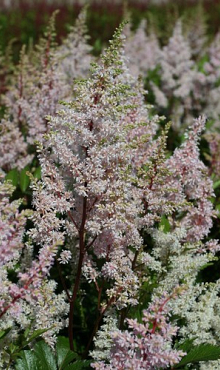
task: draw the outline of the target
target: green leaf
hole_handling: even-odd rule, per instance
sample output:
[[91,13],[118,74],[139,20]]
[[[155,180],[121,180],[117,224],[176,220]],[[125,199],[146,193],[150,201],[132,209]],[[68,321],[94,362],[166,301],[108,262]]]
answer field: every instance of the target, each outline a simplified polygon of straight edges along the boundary
[[0,333],[0,339],[4,337],[6,335],[4,330],[1,330]]
[[211,361],[218,360],[220,357],[220,347],[209,344],[202,344],[192,348],[187,355],[183,357],[179,364],[175,365],[173,369],[179,368],[185,365],[202,361]]
[[17,169],[11,169],[13,170],[9,171],[5,178],[7,180],[11,180],[11,181],[13,185],[14,186],[16,187],[18,183],[19,178]]
[[178,348],[176,349],[181,350],[188,353],[192,348],[193,346],[193,340],[194,342],[195,338],[190,338],[192,339],[187,339],[187,340],[180,344],[178,343],[175,348]]
[[44,333],[51,329],[51,327],[49,328],[43,329],[39,329],[35,330],[29,338],[28,337],[26,343],[25,341],[25,345],[26,345],[43,334]]
[[213,188],[214,190],[220,186],[220,180],[219,180],[215,182],[214,181]]
[[16,363],[15,368],[17,370],[38,370],[40,369],[38,366],[37,358],[34,353],[35,352],[28,350],[26,350],[22,352],[21,357],[23,358],[18,359]]
[[219,219],[220,217],[220,204],[216,206],[215,209],[215,210],[219,212],[217,216],[218,216]]
[[161,227],[165,233],[168,233],[170,230],[170,225],[168,220],[166,216],[164,214],[161,218],[161,220],[159,225],[160,229]]
[[1,330],[0,333],[0,339],[3,339],[8,333],[11,329],[12,328],[9,328],[5,330]]
[[21,169],[20,176],[20,187],[23,193],[25,192],[28,187],[30,183],[30,179],[28,175],[25,173],[30,170],[29,166],[26,166],[22,171]]
[[9,346],[9,347],[7,351],[9,353],[12,355],[15,355],[13,354],[17,355],[18,351],[19,353],[20,348],[17,344],[11,343]]
[[26,327],[26,330],[24,332],[24,338],[26,338],[27,339],[31,329],[29,326],[27,329]]
[[204,67],[205,63],[209,61],[209,58],[207,54],[206,54],[201,58],[200,59],[197,63],[197,67],[200,73],[201,72],[205,74],[205,70]]
[[41,341],[37,343],[34,348],[34,352],[37,359],[38,369],[47,370],[56,370],[57,368],[55,357],[50,347],[43,341]]
[[59,370],[63,370],[66,369],[66,366],[77,357],[75,353],[69,350],[67,354],[66,352],[66,354],[62,361],[60,365]]
[[68,365],[65,369],[66,370],[80,370],[88,368],[90,366],[91,362],[90,360],[79,360],[77,361],[72,364]]
[[62,337],[58,337],[57,342],[56,349],[57,357],[57,361],[59,368],[59,370],[62,370],[66,368],[66,367],[72,360],[77,359],[78,359],[79,356],[75,353],[69,349],[69,342],[68,338]]
[[34,172],[33,176],[38,179],[41,179],[41,167],[37,167],[35,171]]

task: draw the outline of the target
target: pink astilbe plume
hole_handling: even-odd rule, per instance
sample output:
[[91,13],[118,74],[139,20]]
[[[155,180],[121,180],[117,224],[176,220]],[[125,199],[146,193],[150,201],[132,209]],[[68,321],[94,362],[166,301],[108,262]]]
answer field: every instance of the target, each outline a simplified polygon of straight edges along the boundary
[[15,259],[19,258],[21,252],[24,247],[23,241],[23,237],[25,230],[25,226],[27,218],[32,213],[30,210],[19,212],[18,209],[21,203],[21,200],[17,200],[9,203],[9,198],[14,190],[14,187],[10,183],[2,181],[3,176],[1,173],[0,181],[1,179],[0,188],[0,207],[1,211],[0,226],[0,266],[3,266]]
[[17,167],[21,169],[31,162],[34,156],[29,154],[33,149],[34,142],[43,140],[43,134],[47,133],[49,128],[45,116],[54,114],[58,109],[60,100],[66,99],[70,99],[72,95],[71,87],[75,78],[82,77],[88,73],[90,64],[92,58],[90,54],[91,48],[87,43],[85,22],[86,10],[84,9],[80,14],[75,26],[71,31],[68,37],[61,46],[58,47],[55,42],[55,19],[56,11],[52,16],[44,36],[33,50],[28,51],[23,47],[20,54],[20,61],[12,77],[12,83],[10,88],[3,98],[4,103],[6,107],[6,113],[1,125],[1,156],[0,167],[7,171],[13,168]]
[[191,51],[189,46],[187,42],[184,38],[182,32],[182,25],[181,21],[178,21],[173,31],[173,35],[170,39],[168,45],[164,47],[161,53],[160,63],[162,70],[162,75],[163,89],[168,98],[173,90],[173,95],[178,98],[182,98],[184,99],[188,96],[192,86],[193,78],[193,74],[192,67],[194,63],[191,59]]
[[211,132],[204,135],[205,139],[208,141],[210,150],[210,155],[207,155],[207,158],[210,163],[209,168],[209,175],[214,174],[218,180],[220,177],[220,133],[216,132]]
[[180,183],[182,188],[182,192],[185,194],[186,200],[192,202],[187,211],[186,215],[182,217],[180,223],[187,231],[187,241],[197,241],[202,239],[207,236],[212,226],[212,219],[215,215],[210,198],[214,195],[211,180],[208,176],[208,170],[204,164],[200,159],[198,144],[199,137],[204,129],[205,123],[205,117],[200,117],[195,120],[193,125],[186,135],[186,139],[180,148],[175,149],[173,156],[167,161],[167,167],[174,170],[174,176],[178,177]]
[[57,60],[55,56],[56,45],[54,41],[55,35],[54,27],[55,17],[55,12],[50,21],[50,23],[44,36],[34,50],[28,51],[23,47],[20,54],[20,60],[11,78],[11,84],[10,88],[2,99],[6,108],[6,112],[2,122],[1,143],[2,141],[1,149],[2,153],[1,158],[1,168],[7,171],[18,166],[19,169],[24,168],[27,164],[31,162],[34,156],[29,154],[31,152],[30,147],[34,144],[36,140],[42,140],[42,136],[47,130],[47,122],[45,118],[46,114],[53,114],[57,110],[59,99],[63,99],[68,90],[65,86],[64,77],[61,73],[57,71]]
[[[114,61],[110,59],[111,55],[103,55],[102,65],[94,67],[93,79],[80,83],[76,87],[76,98],[55,116],[49,118],[49,124],[51,129],[44,146],[39,148],[40,154],[39,156],[42,168],[42,183],[35,193],[34,203],[38,211],[39,216],[37,229],[41,230],[40,234],[41,244],[51,241],[54,234],[54,230],[65,223],[64,219],[56,219],[54,211],[65,214],[73,225],[73,235],[78,235],[84,255],[87,245],[90,249],[95,242],[95,253],[99,256],[98,242],[103,232],[111,232],[113,239],[112,243],[120,244],[124,238],[126,246],[126,240],[122,233],[127,231],[135,244],[140,245],[140,240],[133,221],[133,213],[137,212],[136,205],[132,197],[128,166],[130,162],[131,154],[125,140],[126,129],[120,123],[121,116],[125,116],[129,109],[126,105],[130,98],[129,88],[120,81],[121,70],[126,69],[122,61]],[[86,237],[81,236],[82,230]],[[114,94],[114,98],[110,94]]]
[[[51,346],[55,341],[55,337],[54,333],[59,331],[63,325],[62,317],[66,312],[67,306],[63,294],[55,294],[56,284],[53,280],[47,281],[44,277],[45,264],[41,260],[33,262],[33,248],[29,243],[24,241],[26,223],[27,219],[32,217],[33,211],[29,210],[19,211],[19,207],[22,203],[22,200],[15,200],[11,202],[9,199],[15,188],[8,182],[3,181],[4,174],[1,173],[0,188],[0,290],[0,330],[11,329],[14,340],[18,335],[20,330],[26,329],[31,324],[33,330],[39,328],[53,328],[45,333],[44,337]],[[12,340],[9,335],[4,342],[4,349],[0,349],[3,356]],[[18,281],[16,283],[12,281],[9,273],[12,269],[15,273]]]
[[18,169],[23,169],[26,165],[32,161],[34,155],[28,154],[28,145],[23,136],[17,125],[15,125],[13,119],[11,122],[9,116],[6,116],[1,120],[0,125],[0,168],[7,172],[12,168],[18,167]]
[[92,364],[92,367],[99,370],[106,369],[135,369],[142,370],[146,369],[151,370],[166,368],[179,362],[184,353],[183,351],[177,350],[172,348],[172,341],[177,332],[178,327],[172,325],[169,321],[170,312],[169,308],[166,304],[172,297],[166,293],[160,298],[155,298],[153,302],[149,305],[148,309],[143,311],[143,323],[139,323],[136,319],[127,319],[129,330],[122,331],[120,330],[113,331],[109,333],[112,340],[112,345],[107,364],[101,361]]
[[[111,284],[106,291],[106,300],[100,301],[99,308],[101,317],[111,304],[121,308],[137,304],[137,296],[139,281],[133,267],[134,252],[129,249],[131,245],[136,251],[141,247],[142,239],[138,230],[140,209],[143,209],[141,195],[136,192],[136,186],[132,183],[135,174],[135,162],[142,166],[145,156],[144,151],[148,146],[149,138],[153,136],[156,130],[158,117],[150,119],[141,94],[143,88],[131,77],[124,61],[123,38],[117,30],[113,40],[101,59],[100,65],[94,64],[91,79],[79,81],[75,85],[75,99],[70,103],[66,103],[56,116],[47,117],[50,130],[38,148],[42,174],[42,181],[34,185],[34,205],[36,209],[34,216],[35,228],[30,231],[30,236],[39,246],[38,262],[34,263],[28,274],[22,276],[22,280],[29,280],[29,274],[38,272],[33,280],[37,287],[40,281],[39,273],[45,277],[49,274],[59,248],[67,238],[73,241],[72,247],[78,261],[75,273],[75,281],[72,288],[72,294],[66,291],[70,305],[69,332],[70,346],[72,346],[72,338],[73,312],[77,293],[80,286],[82,273],[89,282],[94,282],[97,290],[97,295],[101,294],[102,288],[99,278]],[[130,124],[134,134],[129,134]],[[96,262],[101,259],[101,269]],[[139,155],[137,148],[142,146]]]

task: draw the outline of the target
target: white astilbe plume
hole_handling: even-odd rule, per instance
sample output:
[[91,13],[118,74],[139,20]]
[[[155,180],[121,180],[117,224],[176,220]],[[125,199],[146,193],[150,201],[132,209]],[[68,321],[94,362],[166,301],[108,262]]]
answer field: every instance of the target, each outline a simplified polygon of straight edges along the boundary
[[195,83],[203,77],[195,68],[195,63],[192,59],[192,53],[188,41],[184,38],[182,30],[182,22],[179,20],[174,27],[173,34],[166,46],[164,46],[160,53],[159,62],[161,69],[161,86],[159,88],[153,84],[153,92],[154,92],[157,106],[166,107],[172,98],[172,104],[168,107],[170,116],[173,122],[173,127],[176,129],[180,129],[183,123],[187,124],[192,116],[191,110],[193,109],[192,99],[190,95],[194,88]]
[[189,46],[187,42],[184,38],[182,34],[182,25],[180,19],[176,25],[173,31],[173,35],[170,39],[168,45],[164,47],[161,53],[160,59],[160,63],[162,70],[162,79],[164,92],[165,90],[168,95],[173,89],[173,95],[176,97],[185,99],[188,96],[191,89],[193,78],[193,74],[192,67],[194,63],[191,59],[191,51]]
[[94,339],[95,349],[89,353],[96,361],[108,361],[111,355],[111,349],[113,345],[113,337],[111,333],[117,331],[118,329],[118,323],[116,318],[113,312],[110,312],[112,313],[104,317],[103,322],[104,322],[97,333],[96,337]]
[[88,43],[89,38],[87,29],[86,24],[86,8],[83,8],[78,17],[76,21],[74,26],[70,28],[69,33],[61,45],[57,48],[56,56],[61,74],[65,76],[66,83],[72,86],[75,78],[79,78],[85,77],[88,75],[91,63],[93,58],[91,54],[92,48]]
[[155,34],[153,33],[147,36],[146,29],[146,24],[147,24],[146,20],[142,20],[139,26],[135,32],[132,32],[130,26],[126,28],[125,54],[128,59],[128,66],[132,75],[137,77],[141,74],[144,78],[147,75],[148,71],[153,69],[157,66],[159,55],[159,44]]
[[219,131],[219,126],[220,108],[219,97],[220,89],[219,85],[220,71],[220,33],[217,33],[208,50],[208,61],[204,65],[205,77],[206,75],[205,83],[205,87],[201,93],[206,96],[204,111],[208,118],[214,121],[211,127],[211,131]]
[[203,244],[201,242],[191,243],[185,242],[186,231],[182,228],[177,228],[172,231],[166,233],[162,230],[152,229],[151,233],[155,244],[152,253],[155,259],[161,261],[162,268],[158,275],[158,286],[153,292],[153,296],[158,296],[165,290],[171,293],[178,284],[183,284],[185,292],[174,300],[169,301],[169,306],[174,314],[184,319],[184,323],[179,330],[179,335],[182,341],[186,338],[192,338],[195,345],[203,343],[209,343],[219,345],[219,321],[218,317],[219,313],[219,280],[215,283],[198,283],[197,278],[200,271],[205,266],[216,259],[215,254],[219,251],[220,247],[217,239]]

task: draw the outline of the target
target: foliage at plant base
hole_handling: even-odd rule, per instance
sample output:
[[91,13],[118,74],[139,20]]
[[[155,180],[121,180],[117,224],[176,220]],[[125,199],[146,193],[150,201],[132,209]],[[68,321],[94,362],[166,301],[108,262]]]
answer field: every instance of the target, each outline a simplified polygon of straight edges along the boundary
[[1,75],[5,75],[1,98],[0,169],[0,367],[4,369],[191,369],[218,369],[220,365],[220,283],[218,267],[219,241],[219,187],[220,183],[219,162],[219,79],[220,73],[219,34],[208,40],[202,8],[197,24],[177,19],[170,36],[164,44],[155,30],[144,20],[135,31],[126,21],[117,28],[107,48],[96,58],[92,53],[86,23],[88,9],[84,8],[67,36],[60,45],[56,41],[55,22],[56,12],[52,16],[46,30],[38,44],[21,47],[19,64],[13,63],[10,51],[1,56]]

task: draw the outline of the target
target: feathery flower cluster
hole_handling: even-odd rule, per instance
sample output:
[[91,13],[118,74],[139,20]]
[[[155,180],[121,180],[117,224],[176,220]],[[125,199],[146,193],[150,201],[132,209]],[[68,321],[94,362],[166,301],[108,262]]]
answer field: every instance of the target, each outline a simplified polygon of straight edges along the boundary
[[[63,326],[62,315],[66,313],[67,307],[63,294],[55,294],[56,283],[52,281],[47,281],[42,279],[42,270],[40,280],[41,284],[37,287],[34,283],[34,273],[29,271],[29,279],[24,283],[22,278],[23,274],[22,270],[30,268],[32,256],[32,247],[23,241],[27,218],[31,218],[33,211],[29,210],[18,211],[22,200],[15,200],[10,203],[9,199],[15,189],[11,184],[3,181],[4,174],[1,172],[0,195],[0,265],[0,317],[4,316],[4,320],[1,320],[0,325],[1,330],[12,329],[1,345],[1,360],[7,359],[7,348],[13,338],[14,339],[18,336],[19,330],[23,330],[32,325],[32,330],[39,328],[53,328],[43,335],[50,345],[55,342],[54,333],[57,333]],[[18,279],[17,283],[13,282],[10,275],[10,271],[14,271]]]
[[148,309],[143,311],[142,323],[138,323],[137,320],[127,319],[129,330],[123,331],[118,330],[109,332],[108,334],[112,339],[113,344],[108,359],[109,364],[105,364],[104,362],[93,363],[92,367],[99,370],[106,369],[139,369],[137,370],[149,369],[149,370],[166,368],[179,362],[184,353],[185,352],[172,349],[172,338],[176,333],[178,328],[169,324],[169,308],[165,305],[171,298],[168,294],[164,294],[161,298],[157,298],[149,305]]
[[31,162],[34,156],[31,152],[33,152],[33,145],[38,141],[43,141],[42,135],[48,131],[46,115],[53,114],[58,110],[60,100],[71,98],[71,85],[76,77],[84,77],[88,72],[90,63],[92,58],[89,54],[92,48],[87,45],[87,40],[85,22],[85,8],[80,14],[74,27],[67,38],[62,45],[58,47],[55,42],[55,21],[56,11],[52,16],[48,27],[44,35],[37,46],[32,50],[26,51],[24,46],[21,52],[19,66],[15,69],[15,73],[11,78],[11,86],[9,90],[5,95],[3,100],[6,107],[6,113],[4,118],[1,123],[1,147],[0,152],[1,156],[0,165],[6,171],[16,167],[21,169]]
[[130,24],[126,26],[124,33],[126,36],[125,53],[128,58],[128,66],[132,75],[137,76],[141,75],[145,76],[149,70],[153,70],[158,62],[159,54],[160,50],[159,47],[159,43],[156,36],[153,32],[147,36],[146,32],[146,28],[147,24],[145,19],[140,24],[136,32],[132,32]]

